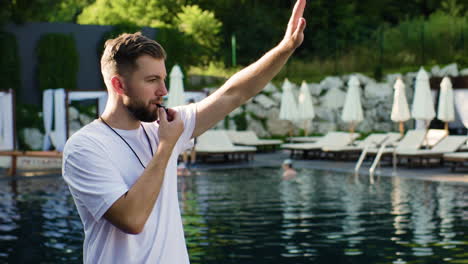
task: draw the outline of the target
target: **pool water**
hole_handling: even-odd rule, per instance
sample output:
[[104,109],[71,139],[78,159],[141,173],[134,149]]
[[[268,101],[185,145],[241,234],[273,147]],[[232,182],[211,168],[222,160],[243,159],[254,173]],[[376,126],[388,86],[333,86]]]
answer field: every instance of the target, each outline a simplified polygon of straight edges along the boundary
[[[357,179],[351,175],[311,170],[299,170],[298,178],[288,181],[281,180],[280,170],[264,168],[201,172],[198,176],[179,177],[179,195],[191,263],[358,263],[468,263],[468,186],[388,177],[379,178],[373,185],[364,177]],[[81,263],[83,234],[81,223],[68,190],[60,176],[41,177],[14,181],[0,180],[0,263]]]

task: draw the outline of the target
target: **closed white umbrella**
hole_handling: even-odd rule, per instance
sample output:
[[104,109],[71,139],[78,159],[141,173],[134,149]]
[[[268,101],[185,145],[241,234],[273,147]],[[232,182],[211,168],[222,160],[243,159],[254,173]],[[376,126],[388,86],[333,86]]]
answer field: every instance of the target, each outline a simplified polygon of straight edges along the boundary
[[168,97],[167,107],[173,107],[183,105],[185,104],[184,86],[183,83],[183,74],[180,67],[178,65],[174,65],[170,73],[170,81]]
[[445,129],[448,133],[448,122],[451,122],[455,120],[454,105],[454,97],[453,93],[452,84],[449,77],[444,77],[440,85],[441,89],[440,96],[439,94],[438,116],[437,114],[438,119],[444,122],[445,122]]
[[[287,79],[286,78],[282,86],[282,91],[283,89],[282,95],[280,109],[279,119],[284,120],[294,121],[298,120],[298,115],[297,104],[294,98],[292,90],[293,90],[293,84]],[[292,136],[292,128],[290,128],[290,136]]]
[[394,86],[394,98],[391,115],[391,120],[399,123],[399,129],[402,136],[404,133],[404,126],[403,122],[404,122],[410,119],[410,115],[409,108],[407,101],[405,89],[405,85],[401,79],[402,78],[398,78]]
[[313,105],[312,99],[309,88],[306,82],[304,81],[303,81],[300,88],[300,91],[298,99],[298,117],[299,119],[304,121],[304,132],[306,137],[308,134],[307,127],[308,129],[308,122],[312,120],[315,116],[315,113]]
[[356,76],[352,76],[348,83],[348,90],[346,94],[345,102],[342,113],[342,120],[345,122],[350,123],[350,132],[354,134],[355,125],[363,120],[363,112],[361,103],[360,98],[361,95],[360,90],[360,84],[358,79]]
[[435,112],[434,105],[430,88],[429,77],[427,73],[422,66],[418,73],[416,78],[414,98],[412,108],[412,117],[416,120],[421,120],[425,122],[425,126],[426,130],[427,130],[431,120],[435,118]]

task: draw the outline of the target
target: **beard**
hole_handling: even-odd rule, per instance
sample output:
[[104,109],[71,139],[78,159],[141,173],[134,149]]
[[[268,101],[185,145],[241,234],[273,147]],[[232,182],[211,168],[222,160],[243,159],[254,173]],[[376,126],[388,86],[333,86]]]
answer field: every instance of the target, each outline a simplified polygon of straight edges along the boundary
[[151,111],[150,108],[151,104],[146,104],[142,101],[134,97],[130,97],[128,102],[125,106],[131,115],[136,119],[142,122],[153,122],[157,120],[158,118],[158,111],[157,113],[158,108],[156,108],[156,110]]

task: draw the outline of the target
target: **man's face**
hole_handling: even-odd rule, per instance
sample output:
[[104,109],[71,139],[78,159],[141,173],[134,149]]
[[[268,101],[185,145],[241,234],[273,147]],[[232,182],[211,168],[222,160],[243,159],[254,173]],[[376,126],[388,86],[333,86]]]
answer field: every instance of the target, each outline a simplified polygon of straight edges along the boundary
[[124,79],[124,85],[126,97],[124,97],[124,105],[134,117],[134,118],[143,122],[155,122],[158,118],[158,108],[156,104],[162,104],[164,96],[168,93],[165,85],[166,71],[164,61],[163,59],[156,59],[146,55],[145,55],[138,58],[136,62],[137,68],[136,70]]

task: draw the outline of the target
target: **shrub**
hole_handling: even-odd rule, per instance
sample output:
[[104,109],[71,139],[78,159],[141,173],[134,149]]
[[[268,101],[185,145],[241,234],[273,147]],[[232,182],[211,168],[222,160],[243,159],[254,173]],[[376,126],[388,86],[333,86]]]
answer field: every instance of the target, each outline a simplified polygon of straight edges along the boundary
[[17,93],[20,89],[20,64],[18,54],[18,46],[16,38],[13,34],[4,32],[0,32],[0,50],[3,51],[0,57],[0,89],[6,89],[13,88]]
[[77,74],[79,66],[79,59],[75,44],[74,37],[71,35],[52,33],[43,35],[38,42],[36,51],[38,58],[38,72],[39,86],[42,92],[46,89],[54,88],[77,89]]

